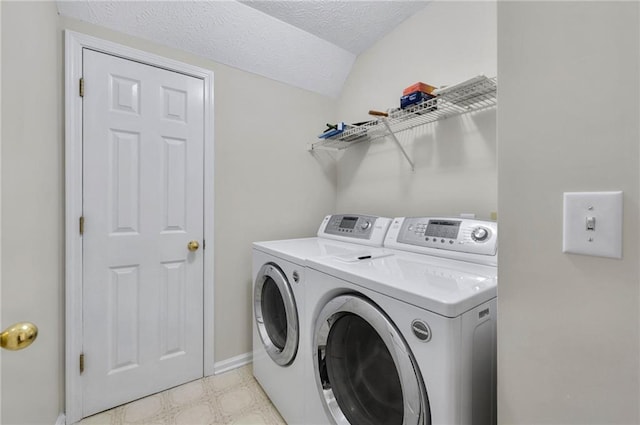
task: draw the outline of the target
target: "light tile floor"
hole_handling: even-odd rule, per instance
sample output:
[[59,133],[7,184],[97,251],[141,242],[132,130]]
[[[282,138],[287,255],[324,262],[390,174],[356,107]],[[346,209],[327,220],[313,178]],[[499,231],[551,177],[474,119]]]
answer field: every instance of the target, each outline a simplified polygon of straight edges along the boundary
[[218,375],[201,379],[130,403],[96,415],[83,419],[79,425],[192,425],[220,425],[224,424],[251,425],[286,425],[286,424],[252,375],[251,365]]

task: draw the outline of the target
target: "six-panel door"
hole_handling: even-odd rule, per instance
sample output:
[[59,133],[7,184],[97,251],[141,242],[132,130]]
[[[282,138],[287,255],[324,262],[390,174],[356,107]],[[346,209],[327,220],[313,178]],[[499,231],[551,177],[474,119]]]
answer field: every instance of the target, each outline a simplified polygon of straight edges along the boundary
[[83,417],[203,376],[203,249],[189,251],[189,241],[203,242],[203,115],[204,85],[202,80],[177,73],[85,49],[83,53],[83,75],[85,83],[83,106],[83,214],[86,220],[83,240],[83,351],[85,355],[85,371],[83,375]]

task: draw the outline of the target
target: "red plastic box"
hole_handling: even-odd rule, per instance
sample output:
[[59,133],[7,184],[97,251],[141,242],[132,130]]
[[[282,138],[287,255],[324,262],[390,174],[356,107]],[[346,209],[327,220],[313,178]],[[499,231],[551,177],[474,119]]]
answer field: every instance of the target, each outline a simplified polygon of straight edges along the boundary
[[436,87],[427,84],[422,82],[418,82],[408,87],[403,90],[403,96],[417,91],[429,94],[431,95],[434,90],[436,90]]

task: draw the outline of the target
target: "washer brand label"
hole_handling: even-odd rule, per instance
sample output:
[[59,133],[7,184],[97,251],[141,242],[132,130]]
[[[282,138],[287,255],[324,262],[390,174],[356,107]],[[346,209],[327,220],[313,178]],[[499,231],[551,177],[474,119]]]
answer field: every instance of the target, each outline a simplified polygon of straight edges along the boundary
[[432,334],[430,328],[428,324],[421,320],[414,320],[411,325],[412,330],[414,334],[420,341],[424,342],[428,342],[431,338]]

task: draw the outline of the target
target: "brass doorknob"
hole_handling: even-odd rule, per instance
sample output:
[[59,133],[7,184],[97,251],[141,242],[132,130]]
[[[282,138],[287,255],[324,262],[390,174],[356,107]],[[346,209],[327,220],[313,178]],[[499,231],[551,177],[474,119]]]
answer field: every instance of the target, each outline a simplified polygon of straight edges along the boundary
[[24,349],[33,343],[37,337],[38,331],[37,326],[29,322],[22,322],[11,325],[0,334],[0,344],[1,348],[14,351]]
[[199,247],[199,245],[198,241],[193,240],[188,243],[188,250],[192,252],[197,251]]

